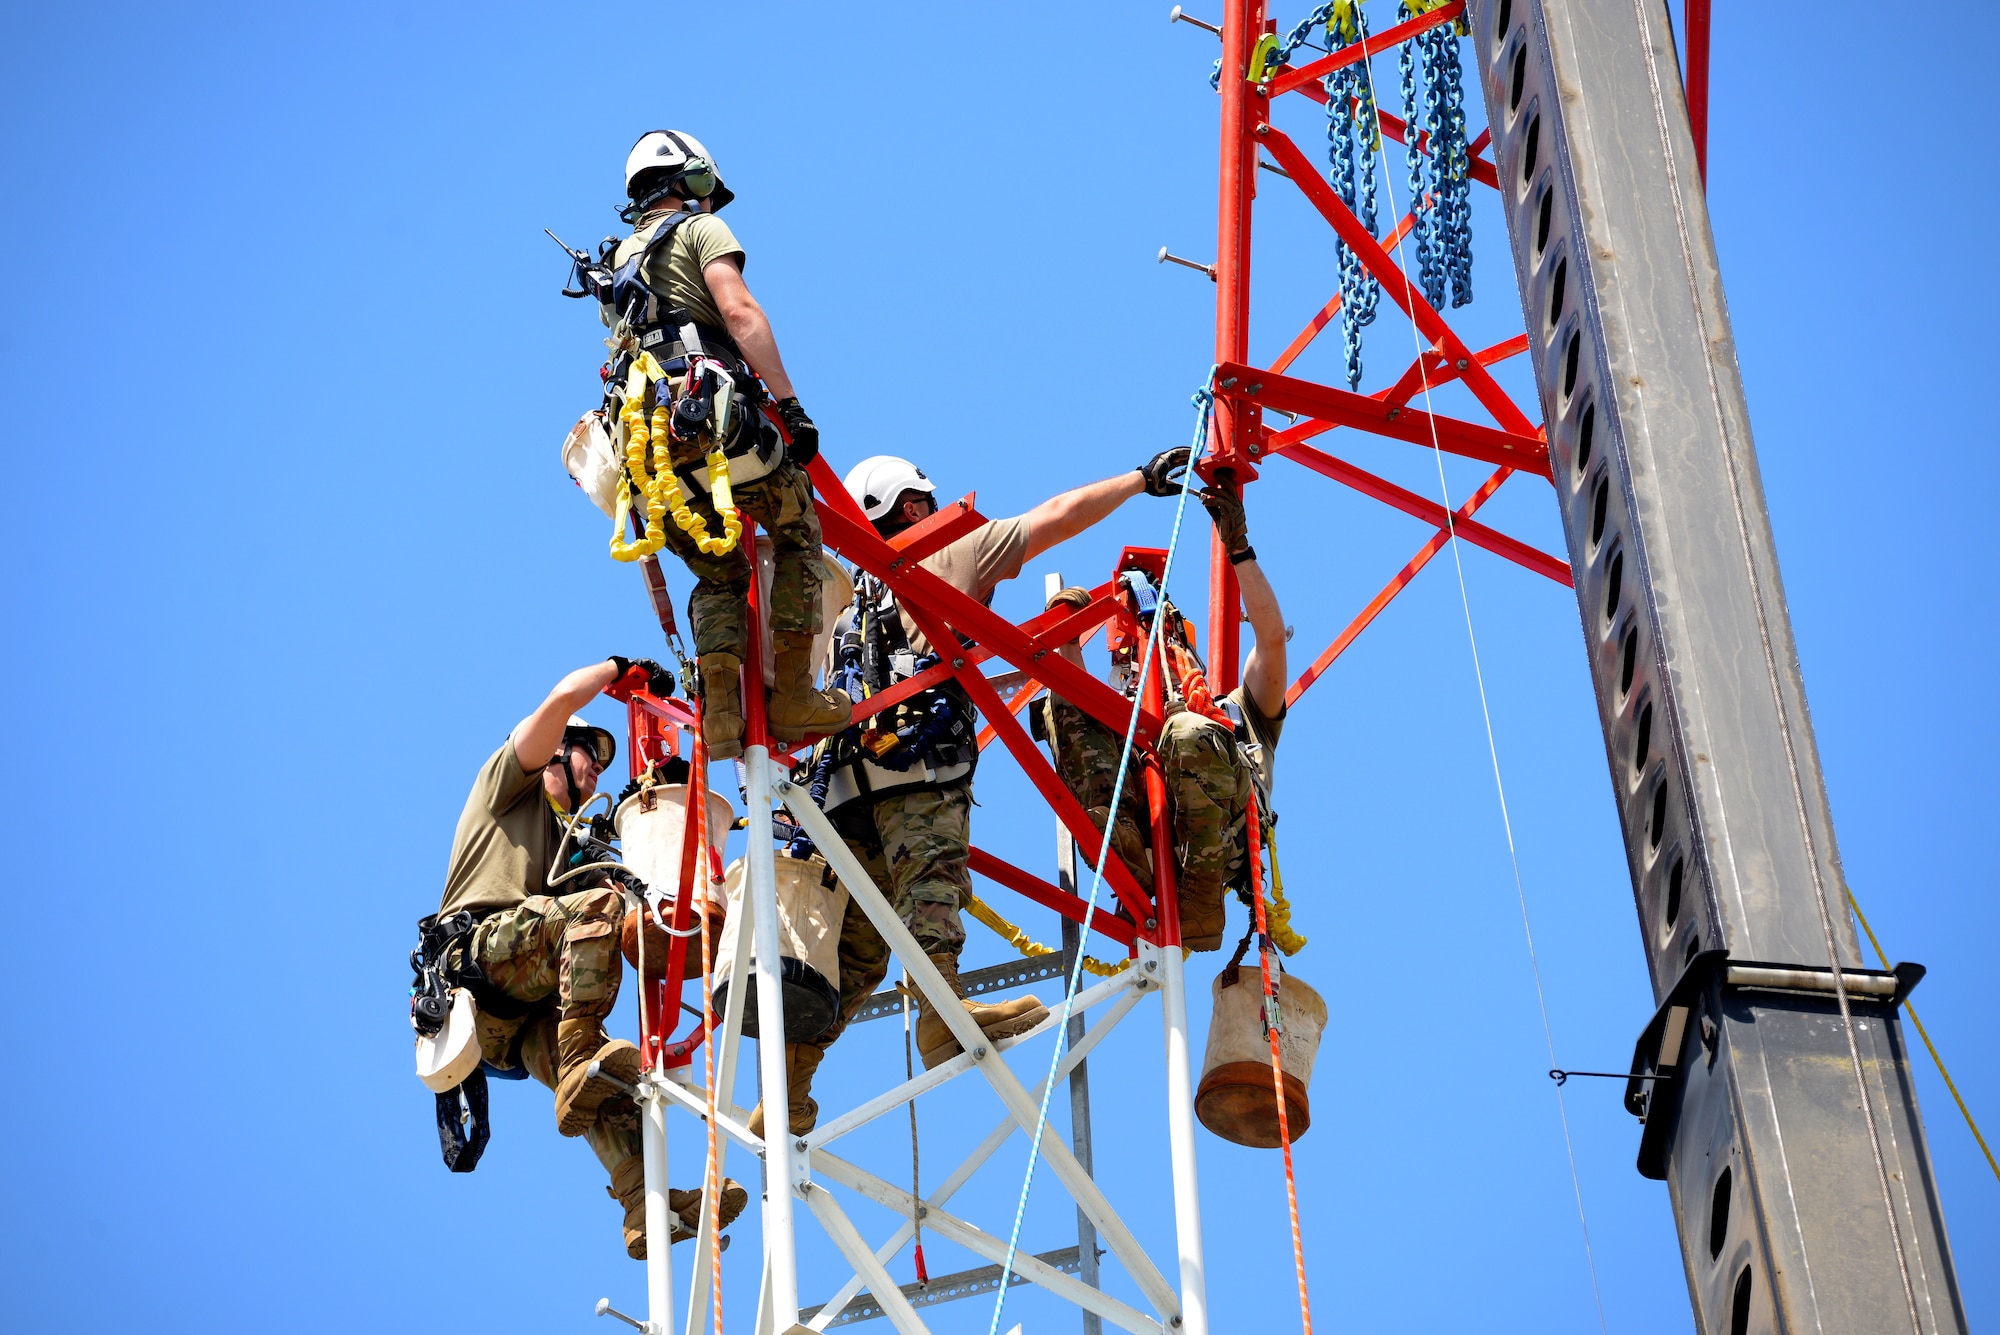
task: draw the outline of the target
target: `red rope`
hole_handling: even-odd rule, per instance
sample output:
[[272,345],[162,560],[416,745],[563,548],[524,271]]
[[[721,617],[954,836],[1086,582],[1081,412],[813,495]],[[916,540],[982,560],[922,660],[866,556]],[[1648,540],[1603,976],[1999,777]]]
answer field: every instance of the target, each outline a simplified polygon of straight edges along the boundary
[[1269,1022],[1279,1014],[1277,995],[1272,978],[1261,874],[1261,825],[1254,791],[1247,806],[1247,820],[1252,898],[1259,949],[1259,959],[1281,1143],[1283,1151],[1290,1224],[1304,1334],[1311,1335],[1312,1325],[1289,1124],[1277,1024]]
[[[702,999],[702,1030],[708,1041],[703,1044],[707,1121],[707,1159],[704,1182],[709,1215],[712,1317],[714,1335],[723,1335],[723,1310],[720,1234],[720,1151],[716,1119],[718,1099],[711,986],[713,977],[712,936],[708,915],[714,901],[706,886],[701,906],[700,928],[702,969],[698,984]],[[691,730],[691,759],[688,790],[689,810],[695,814],[695,864],[707,873],[710,884],[717,878],[718,851],[710,846],[707,816],[707,755],[698,692],[688,693],[695,719]],[[682,894],[692,894],[693,869],[684,867]]]

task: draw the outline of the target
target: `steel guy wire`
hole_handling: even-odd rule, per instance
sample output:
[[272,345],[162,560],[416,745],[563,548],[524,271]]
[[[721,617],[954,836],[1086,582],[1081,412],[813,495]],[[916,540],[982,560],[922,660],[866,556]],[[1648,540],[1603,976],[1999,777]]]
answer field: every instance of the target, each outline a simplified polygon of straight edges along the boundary
[[[1079,945],[1066,982],[1065,995],[1048,1074],[1045,1078],[1022,1187],[1002,1267],[988,1335],[997,1335],[1044,1130],[1074,1002],[1080,986],[1084,954],[1081,944],[1087,940],[1117,821],[1107,815],[1078,938]],[[1214,366],[1203,386],[1191,399],[1197,410],[1197,424],[1183,476],[1159,588],[1159,600],[1140,669],[1108,810],[1113,815],[1118,812],[1134,746],[1141,708],[1163,626],[1171,575],[1185,516],[1185,503],[1195,476],[1195,466],[1204,455],[1212,434]]]
[[[1423,346],[1421,333],[1412,317],[1411,328],[1444,509],[1448,545],[1452,551],[1491,764],[1546,1045],[1552,1067],[1557,1064],[1544,987],[1532,930],[1477,642],[1433,405],[1426,361],[1430,351]],[[1600,1331],[1608,1331],[1563,1093],[1559,1085],[1556,1093],[1564,1143],[1584,1244]],[[1396,241],[1406,305],[1414,305],[1402,239]],[[1380,153],[1381,170],[1393,213],[1396,205],[1385,148]],[[1367,73],[1372,95],[1372,62],[1365,60],[1358,62]],[[1416,152],[1415,145],[1407,145],[1406,152]]]

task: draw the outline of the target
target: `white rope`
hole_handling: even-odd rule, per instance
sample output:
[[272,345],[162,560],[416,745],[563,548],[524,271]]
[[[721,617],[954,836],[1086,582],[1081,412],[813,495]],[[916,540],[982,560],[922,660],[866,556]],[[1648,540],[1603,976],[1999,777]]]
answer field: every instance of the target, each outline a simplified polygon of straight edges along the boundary
[[[1412,317],[1411,327],[1445,516],[1445,527],[1454,562],[1498,801],[1550,1065],[1558,1067],[1544,988],[1534,941],[1474,627],[1460,548],[1438,434],[1426,361],[1431,352],[1423,345],[1421,333]],[[1559,1085],[1555,1090],[1568,1166],[1575,1198],[1600,1330],[1608,1331],[1563,1091]],[[1377,154],[1390,202],[1389,216],[1396,217],[1394,184],[1378,129]],[[1398,265],[1405,291],[1405,311],[1414,305],[1403,241],[1400,236],[1396,242]],[[1371,59],[1359,62],[1368,76],[1371,100],[1376,102]],[[1419,152],[1416,142],[1408,142],[1406,152]],[[1422,203],[1412,199],[1413,210]]]
[[1166,616],[1168,590],[1185,514],[1185,504],[1211,432],[1214,367],[1210,370],[1208,381],[1194,399],[1202,409],[1177,500],[1175,516],[1158,592],[1158,602],[1137,681],[1110,803],[1078,938],[1079,944],[1068,978],[1048,1074],[1044,1082],[1025,1173],[999,1281],[988,1335],[997,1335],[1044,1131],[1058,1067],[1066,1042],[1074,1001],[1079,989],[1084,959],[1082,943],[1087,941],[1107,859],[1111,856],[1112,837],[1134,746],[1142,702]]

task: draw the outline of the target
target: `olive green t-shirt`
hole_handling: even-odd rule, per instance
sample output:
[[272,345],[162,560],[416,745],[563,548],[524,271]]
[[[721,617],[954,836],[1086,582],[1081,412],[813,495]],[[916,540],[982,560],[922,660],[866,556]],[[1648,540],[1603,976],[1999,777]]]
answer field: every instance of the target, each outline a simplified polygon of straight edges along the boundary
[[[685,308],[698,323],[720,328],[725,326],[704,278],[705,266],[719,258],[735,254],[740,272],[746,260],[745,252],[725,222],[710,214],[699,214],[679,224],[671,238],[649,258],[640,275],[654,292],[671,304]],[[613,268],[627,261],[650,241],[672,213],[664,210],[643,218],[635,232],[618,246],[613,259]]]
[[462,811],[454,837],[440,914],[447,915],[462,909],[503,908],[515,906],[531,895],[547,894],[546,880],[562,830],[543,789],[541,771],[523,772],[511,735],[482,767]]
[[[988,601],[998,583],[1018,575],[1027,556],[1030,526],[1025,516],[990,522],[920,561],[919,565],[954,588],[982,602]],[[920,656],[930,653],[932,647],[905,610],[901,614],[903,628],[913,651]]]

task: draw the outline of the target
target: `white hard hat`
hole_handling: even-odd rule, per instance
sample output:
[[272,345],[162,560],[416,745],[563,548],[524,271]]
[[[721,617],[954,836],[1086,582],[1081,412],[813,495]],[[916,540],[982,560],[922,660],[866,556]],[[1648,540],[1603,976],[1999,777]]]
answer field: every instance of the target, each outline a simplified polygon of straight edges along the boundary
[[907,490],[934,494],[935,487],[918,467],[906,459],[888,455],[877,455],[865,459],[853,467],[844,478],[843,485],[872,522],[890,513],[898,498]]
[[626,194],[637,204],[647,204],[632,193],[634,182],[644,173],[659,170],[667,171],[672,193],[681,199],[706,199],[710,201],[709,212],[717,212],[734,199],[733,193],[723,183],[713,158],[697,139],[673,130],[652,130],[641,136],[629,152],[625,168]]

